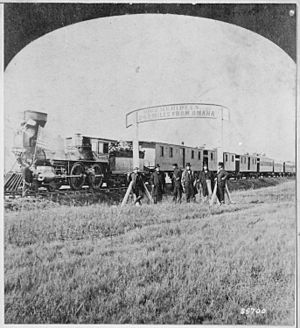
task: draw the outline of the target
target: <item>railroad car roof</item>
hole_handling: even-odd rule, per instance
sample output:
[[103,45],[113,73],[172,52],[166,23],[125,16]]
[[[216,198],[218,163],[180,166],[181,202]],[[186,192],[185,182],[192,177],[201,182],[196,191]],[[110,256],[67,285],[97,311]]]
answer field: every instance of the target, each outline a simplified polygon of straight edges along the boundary
[[[100,141],[111,142],[117,142],[121,140],[111,139],[110,139],[99,137],[91,136],[79,134],[82,137],[93,139],[96,139]],[[68,138],[72,138],[76,136],[76,134],[75,134],[72,136],[66,137],[66,139]]]
[[262,160],[274,161],[274,159],[268,157],[262,156],[258,156],[259,159]]
[[212,148],[206,149],[205,147],[195,146],[190,146],[177,144],[165,142],[149,141],[139,141],[139,143],[146,144],[157,145],[155,144],[161,145],[165,145],[169,146],[180,147],[191,148],[199,150],[205,149],[206,150],[214,150],[217,148],[210,149]]

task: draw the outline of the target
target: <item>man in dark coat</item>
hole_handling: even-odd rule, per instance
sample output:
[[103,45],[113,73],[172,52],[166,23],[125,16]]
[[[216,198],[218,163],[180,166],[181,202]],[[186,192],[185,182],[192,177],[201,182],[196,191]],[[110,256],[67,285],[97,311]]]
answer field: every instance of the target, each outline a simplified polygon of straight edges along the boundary
[[227,178],[228,180],[229,174],[229,173],[224,170],[224,164],[221,162],[218,163],[218,168],[215,180],[217,181],[217,196],[219,200],[221,205],[224,204],[225,204],[224,198],[226,183]]
[[[209,196],[212,191],[214,178],[213,175],[213,173],[209,171],[208,166],[205,162],[203,168],[203,169],[200,173],[199,179],[202,189],[202,193],[203,197],[205,197]],[[210,189],[209,191],[208,184],[209,182],[211,186]]]
[[134,204],[137,205],[141,205],[141,199],[143,199],[144,195],[144,183],[143,178],[140,172],[138,167],[135,167],[133,171],[129,176],[128,178],[128,182],[131,182],[132,180],[132,191],[135,197]]
[[152,186],[152,196],[155,204],[158,202],[162,201],[162,194],[164,193],[165,181],[165,176],[164,172],[160,171],[160,167],[158,163],[155,168],[155,170],[152,174],[150,180],[150,182]]
[[181,181],[183,189],[186,195],[186,201],[189,202],[190,202],[191,198],[194,198],[194,174],[192,170],[191,171],[191,167],[190,163],[186,163],[186,169],[183,171]]
[[38,184],[36,180],[37,179],[34,179],[35,166],[35,162],[31,163],[31,162],[32,161],[28,160],[23,161],[25,162],[21,161],[22,169],[21,167],[22,173],[23,182],[22,193],[23,198],[30,189],[36,191],[38,190]]
[[176,204],[177,200],[180,204],[181,202],[182,194],[182,190],[181,181],[182,173],[177,164],[175,164],[177,163],[173,164],[173,173],[172,177],[173,189],[173,200]]

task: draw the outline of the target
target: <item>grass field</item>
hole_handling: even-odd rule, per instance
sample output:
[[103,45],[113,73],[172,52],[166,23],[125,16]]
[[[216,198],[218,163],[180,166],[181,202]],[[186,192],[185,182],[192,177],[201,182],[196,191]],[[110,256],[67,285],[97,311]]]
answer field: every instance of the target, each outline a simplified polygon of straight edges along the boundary
[[[254,190],[232,192],[236,204],[211,207],[197,203],[174,205],[170,200],[156,206],[146,205],[141,207],[125,206],[120,213],[120,207],[100,204],[80,207],[64,206],[49,206],[29,210],[6,212],[5,217],[5,323],[190,323],[293,325],[294,321],[295,277],[295,181],[288,181],[276,186]],[[266,313],[241,313],[246,308],[264,309]]]

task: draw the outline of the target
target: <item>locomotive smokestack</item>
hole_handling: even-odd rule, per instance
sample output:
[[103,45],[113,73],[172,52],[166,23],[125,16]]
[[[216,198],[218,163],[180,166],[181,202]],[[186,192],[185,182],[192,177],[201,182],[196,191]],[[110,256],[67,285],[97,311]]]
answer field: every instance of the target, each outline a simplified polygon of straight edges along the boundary
[[24,111],[24,119],[26,123],[28,120],[32,120],[36,122],[38,126],[44,127],[47,121],[47,113],[45,113],[34,111],[26,110],[28,111]]
[[[26,129],[23,134],[23,147],[33,152],[36,144],[37,135],[38,133],[39,127],[44,127],[47,121],[47,113],[45,113],[34,111],[26,110],[28,111],[24,111],[24,116],[25,126],[27,125]],[[27,129],[27,134],[26,132]]]

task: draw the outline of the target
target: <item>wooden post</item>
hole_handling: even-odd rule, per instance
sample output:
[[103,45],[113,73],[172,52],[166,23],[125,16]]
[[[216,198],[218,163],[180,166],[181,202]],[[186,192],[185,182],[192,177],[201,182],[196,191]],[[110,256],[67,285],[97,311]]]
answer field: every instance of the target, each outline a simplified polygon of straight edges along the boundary
[[134,130],[133,143],[133,165],[132,169],[134,169],[134,167],[138,167],[138,169],[140,165],[139,164],[139,138],[138,123],[138,119],[137,115],[138,115],[136,112],[136,116],[134,126],[135,132]]
[[231,198],[227,183],[227,180],[225,186],[225,191],[228,197],[229,201],[230,204],[234,204],[234,203]]
[[223,108],[220,109],[221,113],[218,117],[217,122],[218,120],[218,128],[219,130],[217,134],[218,135],[217,150],[217,154],[218,162],[223,162],[223,146],[224,148],[223,141]]
[[219,202],[216,195],[217,191],[217,182],[216,180],[214,187],[214,188],[210,202],[210,205],[214,205],[213,204],[215,200],[216,198],[218,203],[219,203]]
[[[121,207],[123,207],[127,202],[130,194],[132,190],[133,181],[131,181],[128,187],[125,195],[121,204]],[[143,184],[145,191],[145,193],[148,198],[151,204],[152,202],[153,204],[153,197],[152,199],[151,195],[146,186],[144,182]]]
[[121,207],[122,207],[127,203],[128,199],[129,196],[132,189],[133,181],[131,181],[128,187],[125,195],[122,202]]
[[154,202],[152,197],[145,184],[144,182],[143,184],[145,189],[145,193],[148,198],[151,204],[152,203]]

